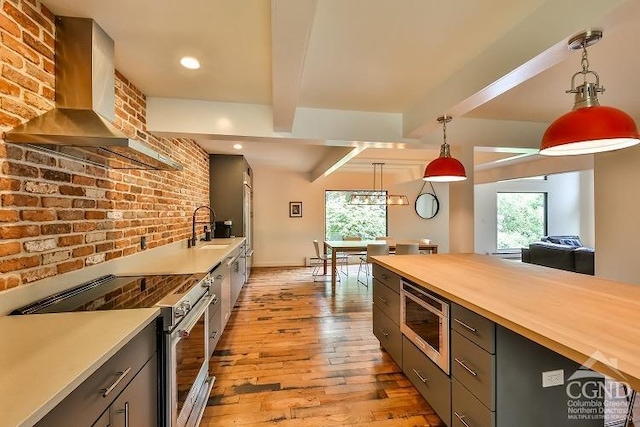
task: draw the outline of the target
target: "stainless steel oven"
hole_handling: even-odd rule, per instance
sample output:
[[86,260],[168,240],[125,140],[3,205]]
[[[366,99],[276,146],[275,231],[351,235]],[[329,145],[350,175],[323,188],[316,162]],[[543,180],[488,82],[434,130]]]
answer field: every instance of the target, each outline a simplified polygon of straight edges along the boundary
[[171,415],[171,426],[181,427],[186,426],[196,426],[199,422],[206,399],[213,384],[213,378],[209,378],[208,365],[208,307],[213,295],[204,295],[169,333],[170,338],[166,341],[170,347],[168,351],[169,356],[168,389],[170,393]]
[[196,276],[181,287],[175,290],[156,304],[161,307],[165,325],[166,381],[167,387],[165,392],[168,402],[166,427],[196,427],[199,423],[215,378],[209,374],[209,305],[221,296],[214,293],[220,288],[221,275],[215,271],[222,264],[218,263],[209,273],[203,276]]
[[401,279],[401,332],[409,339],[437,365],[446,373],[450,374],[449,344],[450,340],[449,333],[449,303],[420,286]]

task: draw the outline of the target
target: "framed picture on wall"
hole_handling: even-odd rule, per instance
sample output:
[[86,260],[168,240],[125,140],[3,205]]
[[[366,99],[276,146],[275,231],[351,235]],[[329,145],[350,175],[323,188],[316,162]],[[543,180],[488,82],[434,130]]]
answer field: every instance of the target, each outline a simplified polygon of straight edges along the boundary
[[302,202],[289,202],[289,217],[302,217]]

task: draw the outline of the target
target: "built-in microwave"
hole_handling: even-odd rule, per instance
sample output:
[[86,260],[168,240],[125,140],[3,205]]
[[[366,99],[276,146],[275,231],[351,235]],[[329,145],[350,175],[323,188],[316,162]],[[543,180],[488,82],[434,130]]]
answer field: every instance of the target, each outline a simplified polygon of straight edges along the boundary
[[421,286],[402,279],[401,284],[401,332],[409,339],[438,366],[447,374],[450,374],[449,345],[450,340],[449,333],[449,311],[450,303],[434,295]]

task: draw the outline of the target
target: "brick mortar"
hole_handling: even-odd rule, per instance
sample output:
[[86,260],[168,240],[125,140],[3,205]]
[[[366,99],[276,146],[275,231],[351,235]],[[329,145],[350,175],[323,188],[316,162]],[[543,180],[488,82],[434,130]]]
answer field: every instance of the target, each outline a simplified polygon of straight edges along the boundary
[[[190,216],[195,206],[209,203],[208,154],[191,139],[166,139],[146,132],[146,96],[122,74],[116,70],[116,108],[120,113],[116,121],[122,130],[133,135],[184,166],[183,171],[175,172],[107,170],[51,154],[44,154],[11,144],[0,143],[0,180],[21,184],[16,192],[3,187],[0,196],[37,197],[37,206],[0,206],[0,210],[18,211],[17,220],[12,221],[13,215],[6,216],[0,224],[0,231],[12,227],[23,227],[25,235],[2,239],[1,244],[19,243],[20,253],[15,253],[15,245],[6,246],[8,255],[0,255],[0,266],[5,270],[20,266],[25,267],[0,273],[0,290],[6,289],[137,252],[139,248],[139,237],[146,234],[148,247],[157,247],[187,238],[190,234]],[[0,16],[18,26],[21,37],[0,30],[12,44],[8,49],[23,61],[21,69],[0,59],[0,70],[6,66],[18,77],[37,82],[37,89],[31,90],[4,76],[0,78],[19,87],[19,95],[2,94],[12,102],[6,105],[0,104],[0,131],[10,130],[17,122],[25,122],[35,113],[40,114],[53,107],[51,96],[54,77],[47,47],[53,50],[52,42],[55,35],[53,16],[39,1],[1,0]],[[29,17],[29,27],[37,26],[39,35],[25,29],[4,7],[7,2],[21,13]],[[20,219],[23,211],[55,211],[55,219],[38,221]],[[35,174],[33,168],[37,168],[37,176],[21,176],[5,173],[8,163],[24,168],[22,173]],[[25,248],[38,249],[38,241],[49,241],[54,238],[56,246],[46,243],[41,251],[28,252]],[[60,246],[60,238],[72,237],[70,246]],[[101,240],[86,242],[87,235],[99,236]],[[60,194],[61,187],[63,192],[73,193],[81,191],[85,194]],[[118,212],[115,218],[108,218],[111,212]],[[61,211],[68,219],[58,219]],[[120,183],[126,191],[115,189]],[[64,206],[45,206],[53,202]],[[62,234],[43,234],[63,230]],[[85,254],[85,247],[90,247],[91,253]],[[33,203],[33,199],[24,199],[23,202]],[[76,232],[76,227],[88,229]],[[27,43],[36,44],[40,51]],[[93,219],[85,219],[86,212]],[[74,250],[81,256],[73,257]],[[32,191],[27,191],[27,181]],[[19,154],[19,159],[10,158]],[[37,17],[32,19],[35,10]]]

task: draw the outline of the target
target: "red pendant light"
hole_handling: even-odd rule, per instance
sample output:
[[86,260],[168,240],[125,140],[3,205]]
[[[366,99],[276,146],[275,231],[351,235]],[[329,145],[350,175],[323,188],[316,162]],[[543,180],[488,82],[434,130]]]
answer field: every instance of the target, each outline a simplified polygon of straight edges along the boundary
[[437,182],[452,182],[466,180],[467,178],[465,169],[462,163],[450,155],[450,147],[446,140],[446,124],[452,120],[452,117],[446,115],[438,118],[438,122],[443,124],[443,129],[444,141],[442,145],[439,157],[428,164],[425,170],[423,180]]
[[[591,30],[575,36],[570,40],[568,45],[571,50],[582,49],[582,71],[573,75],[571,87],[567,92],[575,94],[573,111],[565,114],[553,122],[546,131],[542,139],[540,150],[540,154],[554,156],[589,154],[625,148],[640,143],[640,135],[633,118],[623,111],[612,107],[600,106],[597,97],[597,92],[604,93],[604,88],[599,85],[599,78],[598,74],[588,69],[589,65],[586,48],[602,38],[602,30]],[[575,87],[575,77],[582,74],[584,80],[581,85]],[[595,76],[595,83],[587,82],[587,75]]]

